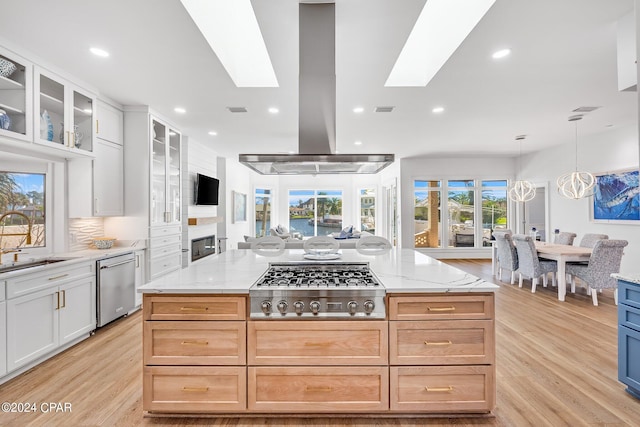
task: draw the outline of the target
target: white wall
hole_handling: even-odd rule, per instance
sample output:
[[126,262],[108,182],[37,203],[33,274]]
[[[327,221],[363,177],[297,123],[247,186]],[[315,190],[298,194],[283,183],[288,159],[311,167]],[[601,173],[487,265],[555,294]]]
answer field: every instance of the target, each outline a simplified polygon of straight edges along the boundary
[[[260,175],[252,171],[245,166],[240,164],[237,160],[227,159],[218,159],[224,160],[225,178],[221,185],[221,192],[224,187],[225,198],[224,209],[224,222],[223,226],[225,231],[221,232],[221,236],[226,237],[226,249],[228,250],[237,248],[237,242],[244,241],[244,235],[253,235],[254,221],[252,216],[253,204],[253,179],[259,179]],[[236,222],[233,218],[233,191],[247,195],[247,220]]]
[[[639,272],[638,266],[635,264],[640,257],[640,223],[636,225],[595,223],[590,220],[590,204],[593,199],[570,200],[559,195],[557,191],[556,180],[559,175],[575,170],[575,141],[572,131],[568,131],[568,143],[557,146],[523,157],[522,162],[522,177],[535,182],[549,182],[550,230],[559,229],[563,231],[575,232],[578,236],[577,241],[586,233],[603,233],[614,239],[624,239],[630,242],[625,251],[620,272],[626,273]],[[635,123],[621,128],[611,128],[591,137],[581,137],[578,132],[578,169],[597,173],[638,167],[638,131]],[[589,120],[587,115],[583,121]]]

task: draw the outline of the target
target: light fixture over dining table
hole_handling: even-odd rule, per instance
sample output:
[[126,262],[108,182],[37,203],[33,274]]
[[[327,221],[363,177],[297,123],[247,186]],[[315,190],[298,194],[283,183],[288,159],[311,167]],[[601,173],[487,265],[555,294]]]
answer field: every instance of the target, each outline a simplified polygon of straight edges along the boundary
[[[531,200],[535,197],[536,191],[535,186],[529,181],[520,179],[515,181],[509,186],[508,193],[510,200],[517,202],[527,202]],[[518,172],[518,176],[521,172],[521,152],[522,142],[526,137],[526,135],[519,135],[514,138],[519,142]]]
[[583,115],[576,115],[568,117],[568,120],[575,123],[575,171],[561,175],[557,180],[557,185],[559,194],[567,198],[576,200],[586,197],[591,196],[596,183],[595,177],[592,173],[578,170],[578,127],[577,122],[583,118]]

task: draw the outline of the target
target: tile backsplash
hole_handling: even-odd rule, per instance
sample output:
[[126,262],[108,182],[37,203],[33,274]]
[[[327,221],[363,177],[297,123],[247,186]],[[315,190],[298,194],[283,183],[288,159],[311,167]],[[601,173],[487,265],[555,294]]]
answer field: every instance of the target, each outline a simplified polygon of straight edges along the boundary
[[68,238],[70,251],[84,250],[92,247],[92,238],[104,236],[104,223],[103,218],[75,218],[69,220],[69,234]]

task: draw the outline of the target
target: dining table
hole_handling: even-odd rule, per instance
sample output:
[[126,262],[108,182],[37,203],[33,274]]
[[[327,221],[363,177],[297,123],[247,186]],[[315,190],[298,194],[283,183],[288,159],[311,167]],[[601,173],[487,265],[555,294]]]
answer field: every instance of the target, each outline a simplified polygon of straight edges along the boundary
[[592,248],[569,245],[555,244],[536,241],[535,245],[539,258],[557,261],[557,279],[558,297],[559,301],[564,301],[566,294],[566,262],[580,262],[589,261],[592,252]]

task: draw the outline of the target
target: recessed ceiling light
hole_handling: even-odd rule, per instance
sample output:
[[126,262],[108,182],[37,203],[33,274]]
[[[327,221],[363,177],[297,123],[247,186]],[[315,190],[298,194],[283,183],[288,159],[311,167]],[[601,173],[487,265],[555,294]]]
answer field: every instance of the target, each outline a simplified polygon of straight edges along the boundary
[[185,109],[181,107],[178,107],[174,108],[174,110],[177,114],[178,113],[182,114],[186,113],[186,109]]
[[217,132],[215,131],[209,131],[208,134],[212,136],[216,136],[217,134]]
[[385,84],[388,87],[413,87],[426,86],[454,52],[493,5],[496,0],[473,0],[464,2],[448,0],[428,0],[425,4],[401,51],[399,56]]
[[253,8],[250,0],[216,1],[188,0],[180,0],[184,7],[218,58],[237,87],[278,87],[278,82]]
[[511,50],[507,48],[506,49],[502,49],[497,51],[492,54],[492,58],[497,59],[503,58],[511,54]]
[[362,141],[355,141],[354,144],[357,145],[362,145]]
[[433,113],[442,113],[444,111],[444,107],[438,106],[439,107],[434,107],[432,110]]
[[97,56],[102,57],[108,57],[109,55],[110,54],[106,51],[102,49],[94,47],[90,47],[90,52]]
[[273,114],[277,114],[279,111],[279,109],[275,107],[270,107],[268,110],[269,113]]
[[362,107],[355,107],[354,109],[353,107],[353,112],[356,113],[360,113],[364,112],[364,108]]

